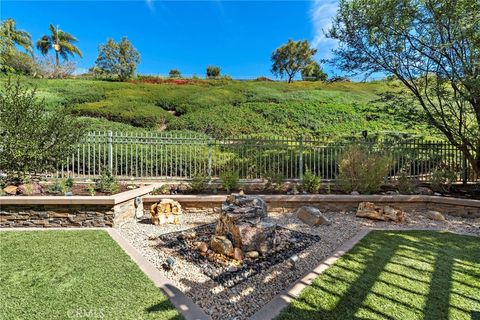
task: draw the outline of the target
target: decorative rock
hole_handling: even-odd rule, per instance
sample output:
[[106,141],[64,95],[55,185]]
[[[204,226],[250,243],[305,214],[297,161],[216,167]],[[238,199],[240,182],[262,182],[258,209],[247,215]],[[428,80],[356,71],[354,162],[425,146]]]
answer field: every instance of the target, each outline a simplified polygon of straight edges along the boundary
[[150,207],[151,218],[152,224],[156,225],[161,224],[169,223],[178,225],[179,221],[178,217],[174,217],[174,215],[178,215],[182,214],[181,206],[177,201],[170,199],[163,199],[159,202],[154,204]]
[[359,195],[361,194],[357,191],[353,191],[349,194],[354,195]]
[[232,243],[229,239],[224,236],[214,236],[211,238],[210,245],[211,247],[214,252],[227,256],[232,256],[234,251]]
[[13,185],[10,185],[6,187],[2,190],[7,194],[12,195],[16,195],[17,193],[17,189],[18,189],[17,187]]
[[259,256],[259,252],[255,251],[251,251],[247,252],[246,256],[251,259],[257,259]]
[[381,207],[376,206],[374,203],[368,202],[361,202],[358,207],[356,215],[358,217],[362,217],[371,219],[376,220],[387,221],[404,222],[406,219],[406,214],[404,211],[393,208],[389,206]]
[[18,186],[17,191],[18,194],[27,195],[31,195],[40,194],[43,192],[43,188],[37,183],[30,183],[28,184],[23,184]]
[[241,261],[244,259],[244,255],[242,250],[238,248],[234,248],[233,254],[233,258],[236,260]]
[[406,215],[404,211],[393,208],[389,206],[385,206],[383,209],[383,212],[384,220],[387,221],[404,222],[406,219]]
[[443,214],[437,211],[427,211],[426,213],[426,217],[429,219],[437,221],[445,221],[445,218]]
[[303,222],[310,226],[329,225],[331,224],[331,221],[330,221],[324,216],[323,215],[319,209],[309,206],[304,206],[300,208],[299,208],[296,213],[297,217]]
[[375,204],[370,202],[361,202],[358,207],[356,214],[357,217],[363,217],[376,220],[384,220],[383,215],[382,209],[375,206]]
[[207,243],[203,242],[201,243],[199,243],[201,244],[197,247],[200,252],[202,253],[206,253],[208,251],[208,247],[209,248]]
[[230,195],[222,206],[222,211],[216,226],[215,233],[218,236],[225,236],[232,240],[233,247],[238,248],[244,251],[258,251],[262,253],[266,253],[272,249],[275,243],[275,236],[276,224],[267,219],[267,207],[265,202],[262,198],[258,197],[239,195]]

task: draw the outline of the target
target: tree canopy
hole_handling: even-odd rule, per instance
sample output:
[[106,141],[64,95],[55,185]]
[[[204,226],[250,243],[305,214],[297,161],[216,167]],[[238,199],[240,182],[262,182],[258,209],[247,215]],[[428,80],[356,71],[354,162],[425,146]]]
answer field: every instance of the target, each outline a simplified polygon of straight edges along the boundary
[[462,152],[476,173],[480,173],[480,2],[476,0],[387,0],[341,0],[338,11],[328,35],[339,41],[339,46],[335,51],[335,62],[342,70],[368,74],[379,72],[394,75],[404,86],[414,102],[423,110],[430,124],[437,128],[448,140]]
[[101,44],[99,47],[99,54],[95,62],[95,70],[100,73],[117,76],[119,80],[124,81],[131,77],[135,74],[137,64],[140,62],[140,56],[138,52],[131,42],[124,36],[121,41],[117,43],[112,39],[108,39],[106,44]]
[[308,40],[300,41],[289,40],[288,43],[278,48],[273,52],[271,57],[272,65],[272,73],[282,78],[286,76],[289,83],[291,83],[296,74],[301,71],[307,66],[313,62],[312,58],[318,50],[311,48]]
[[44,55],[47,55],[52,48],[55,52],[56,66],[59,67],[59,56],[61,56],[64,60],[68,60],[69,56],[73,57],[75,55],[82,57],[82,52],[73,44],[78,41],[74,36],[50,24],[49,28],[50,32],[50,35],[44,35],[38,40],[36,45],[38,50]]

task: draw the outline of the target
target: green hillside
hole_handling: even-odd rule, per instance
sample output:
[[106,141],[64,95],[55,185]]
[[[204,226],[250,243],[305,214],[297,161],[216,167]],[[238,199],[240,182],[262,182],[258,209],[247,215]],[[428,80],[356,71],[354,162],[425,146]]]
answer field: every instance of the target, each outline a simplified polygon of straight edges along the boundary
[[223,80],[178,82],[181,84],[167,83],[156,84],[140,83],[127,83],[74,79],[58,80],[36,79],[23,79],[35,86],[39,95],[50,109],[62,104],[71,105],[73,115],[84,117],[88,122],[91,130],[119,130],[124,131],[185,130],[205,133],[216,136],[233,136],[243,134],[267,134],[287,136],[310,135],[321,136],[328,135],[335,136],[358,135],[364,129],[372,133],[393,132],[402,132],[425,135],[431,132],[426,126],[414,122],[395,109],[378,102],[379,95],[390,88],[386,82],[355,83],[351,82],[324,83],[298,82],[292,84],[262,81],[233,81]]

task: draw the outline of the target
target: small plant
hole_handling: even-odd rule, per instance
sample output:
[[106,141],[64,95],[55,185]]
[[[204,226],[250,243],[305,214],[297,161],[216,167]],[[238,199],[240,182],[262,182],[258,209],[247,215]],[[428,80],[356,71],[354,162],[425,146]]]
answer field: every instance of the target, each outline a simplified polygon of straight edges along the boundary
[[61,193],[65,193],[70,192],[73,186],[73,178],[69,177],[69,178],[62,180],[56,179],[53,184],[52,184],[48,187],[47,192],[55,194]]
[[209,180],[207,175],[199,173],[193,177],[193,178],[191,182],[191,188],[192,192],[197,193],[203,192],[206,188],[208,181]]
[[415,191],[415,184],[413,180],[409,177],[408,176],[405,171],[402,170],[398,178],[397,185],[398,192],[401,194],[413,194]]
[[90,196],[95,196],[96,194],[95,186],[94,185],[90,183],[90,184],[87,185],[87,191]]
[[368,149],[360,145],[352,145],[343,152],[339,162],[339,174],[337,178],[339,186],[341,189],[347,192],[355,191],[367,194],[378,192],[384,180],[384,178],[389,172],[391,161],[389,157],[369,151]]
[[116,178],[111,172],[108,168],[104,168],[101,173],[100,177],[95,181],[96,185],[96,189],[100,191],[100,192],[109,193],[113,193],[118,191],[119,190],[119,186],[118,182]]
[[151,193],[153,195],[161,195],[170,194],[171,186],[167,184],[164,184],[159,187],[153,189]]
[[237,189],[238,188],[239,180],[239,172],[227,171],[226,172],[222,172],[220,175],[220,180],[221,178],[223,188],[225,189],[227,193],[229,193],[233,190]]
[[436,192],[445,193],[446,193],[450,192],[452,183],[454,182],[456,177],[454,172],[450,170],[446,169],[437,169],[432,173],[431,182],[431,189]]
[[272,189],[276,191],[278,191],[282,186],[285,180],[285,178],[283,174],[279,172],[271,171],[267,171],[263,176],[263,178],[267,181],[266,188],[267,189]]
[[302,187],[304,191],[311,193],[315,193],[319,190],[321,185],[321,181],[320,177],[316,176],[312,171],[308,170],[306,170],[302,180]]

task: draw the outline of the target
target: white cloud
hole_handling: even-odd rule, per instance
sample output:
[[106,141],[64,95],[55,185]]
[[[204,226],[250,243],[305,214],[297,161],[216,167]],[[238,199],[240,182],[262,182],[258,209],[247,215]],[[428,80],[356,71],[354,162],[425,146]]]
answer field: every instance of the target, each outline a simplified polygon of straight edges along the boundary
[[145,2],[148,7],[152,12],[155,11],[154,2],[154,0],[145,0]]
[[318,49],[318,54],[320,58],[328,58],[331,54],[331,49],[334,49],[337,45],[337,41],[326,37],[325,34],[331,26],[332,20],[334,17],[338,8],[338,0],[314,0],[310,12],[310,16],[311,20],[314,30],[314,37],[312,41],[312,46]]

